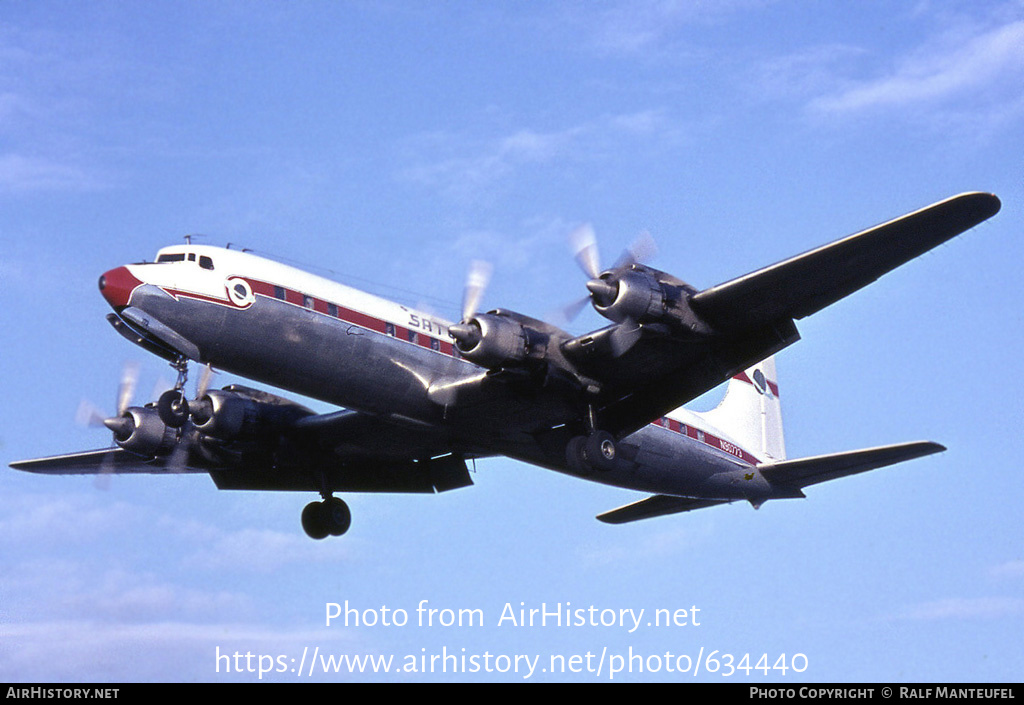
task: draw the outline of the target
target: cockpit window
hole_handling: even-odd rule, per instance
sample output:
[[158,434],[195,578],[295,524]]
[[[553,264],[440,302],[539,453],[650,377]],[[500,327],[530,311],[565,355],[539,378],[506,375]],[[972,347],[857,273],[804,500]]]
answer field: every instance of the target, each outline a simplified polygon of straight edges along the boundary
[[[197,258],[196,253],[166,253],[158,255],[156,262],[161,263],[182,262],[187,260],[191,262],[196,262]],[[214,264],[211,257],[203,255],[198,257],[198,265],[202,268],[208,270],[214,270]]]

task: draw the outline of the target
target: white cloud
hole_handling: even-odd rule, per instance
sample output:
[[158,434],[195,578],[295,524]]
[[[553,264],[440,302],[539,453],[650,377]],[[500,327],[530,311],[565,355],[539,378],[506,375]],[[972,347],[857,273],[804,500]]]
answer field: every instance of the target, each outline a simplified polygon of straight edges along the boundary
[[317,542],[311,541],[303,534],[296,532],[287,534],[267,529],[246,528],[238,531],[220,532],[182,560],[184,567],[218,571],[272,573],[297,563],[305,565],[320,561],[338,561],[350,558],[353,547],[351,540]]
[[994,567],[991,571],[992,578],[1005,579],[1024,578],[1024,560],[1017,559],[1004,562]]
[[700,3],[689,0],[665,0],[645,1],[623,0],[616,2],[598,4],[588,3],[570,7],[558,17],[579,30],[574,41],[589,50],[604,54],[641,55],[663,52],[677,53],[688,50],[680,34],[685,29],[709,23],[715,23],[766,4],[766,0],[720,0],[708,3]]
[[482,198],[498,186],[511,180],[526,169],[534,169],[553,164],[564,165],[583,164],[599,158],[611,149],[627,149],[639,143],[664,146],[678,137],[678,132],[664,110],[649,109],[626,113],[606,115],[563,128],[544,131],[525,127],[497,136],[482,138],[452,133],[424,135],[413,140],[409,160],[416,163],[399,171],[400,178],[437,190],[446,196],[461,201],[470,201]]
[[89,191],[103,188],[108,185],[101,176],[77,165],[48,157],[30,157],[19,154],[0,155],[0,192],[19,193],[46,191]]
[[[842,86],[811,101],[810,109],[824,115],[846,114],[874,109],[903,108],[924,104],[930,105],[973,95],[976,91],[992,88],[1002,91],[1018,87],[1024,78],[1024,21],[1016,21],[953,42],[949,40],[937,41],[899,60],[891,71],[872,78],[845,82]],[[1019,90],[1012,90],[1013,97],[1019,94]],[[1010,96],[997,96],[1002,99]]]

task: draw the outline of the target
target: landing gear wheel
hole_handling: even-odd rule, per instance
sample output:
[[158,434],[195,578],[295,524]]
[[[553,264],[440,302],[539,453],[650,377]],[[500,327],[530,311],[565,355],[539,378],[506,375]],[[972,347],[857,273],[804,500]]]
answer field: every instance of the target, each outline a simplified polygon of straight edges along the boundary
[[163,393],[159,399],[157,405],[157,409],[159,417],[168,427],[175,428],[181,428],[188,419],[189,415],[188,404],[180,390],[172,389]]
[[594,471],[607,471],[613,469],[617,455],[617,448],[613,437],[608,432],[597,431],[588,436],[579,436],[570,440],[566,448],[567,462],[571,470],[584,476]]
[[322,504],[322,511],[328,531],[332,536],[339,536],[344,534],[349,528],[351,524],[351,513],[346,503],[339,498],[333,497],[326,499]]
[[614,466],[617,450],[614,439],[608,432],[596,431],[585,439],[581,445],[582,455],[585,463],[596,470],[603,471],[611,470]]
[[593,473],[593,468],[588,465],[585,460],[583,450],[583,444],[587,442],[587,437],[583,436],[578,436],[573,438],[567,443],[566,450],[566,458],[569,469],[573,472],[581,476],[585,476]]
[[302,525],[304,530],[311,538],[319,540],[325,538],[329,533],[326,524],[321,502],[313,502],[305,506],[301,516]]
[[304,508],[301,518],[303,529],[311,538],[319,540],[325,538],[329,535],[340,536],[348,530],[351,524],[351,513],[346,503],[339,498],[331,497],[322,502],[312,502]]

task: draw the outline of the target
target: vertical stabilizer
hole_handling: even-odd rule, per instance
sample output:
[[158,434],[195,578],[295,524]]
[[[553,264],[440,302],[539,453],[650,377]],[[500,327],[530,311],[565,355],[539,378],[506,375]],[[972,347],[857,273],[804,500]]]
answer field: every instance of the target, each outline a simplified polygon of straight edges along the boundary
[[728,383],[725,396],[720,404],[713,410],[696,414],[704,423],[738,443],[744,448],[763,461],[768,462],[786,459],[780,399],[774,357],[769,358],[735,376]]

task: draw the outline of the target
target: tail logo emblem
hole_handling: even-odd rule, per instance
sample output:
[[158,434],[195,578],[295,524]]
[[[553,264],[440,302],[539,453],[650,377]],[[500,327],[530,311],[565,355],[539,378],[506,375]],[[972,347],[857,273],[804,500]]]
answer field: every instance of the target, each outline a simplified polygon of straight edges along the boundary
[[767,381],[763,373],[760,369],[756,369],[753,375],[753,380],[755,388],[759,394],[765,395],[769,394]]

